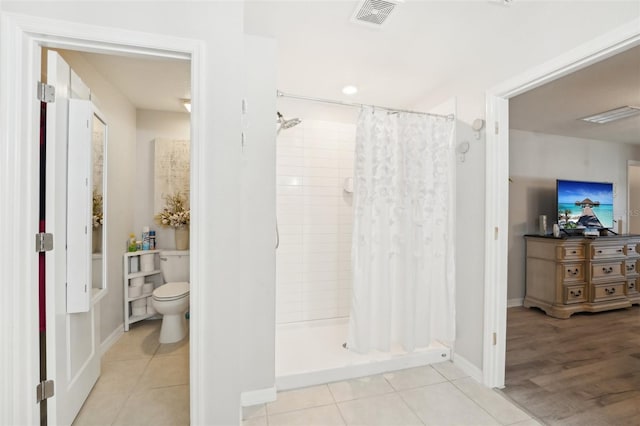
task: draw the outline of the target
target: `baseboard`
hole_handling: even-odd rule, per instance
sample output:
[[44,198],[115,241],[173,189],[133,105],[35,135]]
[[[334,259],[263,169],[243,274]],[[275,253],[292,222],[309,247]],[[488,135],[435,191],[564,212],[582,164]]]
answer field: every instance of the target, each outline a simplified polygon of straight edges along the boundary
[[508,299],[507,302],[507,308],[523,306],[523,298],[517,298],[513,299]]
[[241,404],[243,407],[247,407],[265,403],[275,401],[277,397],[277,391],[275,386],[270,388],[260,389],[251,391],[241,392]]
[[479,383],[483,383],[483,374],[482,370],[477,367],[466,359],[458,354],[454,354],[452,358],[453,363],[464,372]]
[[117,341],[124,333],[124,324],[120,324],[100,345],[100,355],[103,356]]

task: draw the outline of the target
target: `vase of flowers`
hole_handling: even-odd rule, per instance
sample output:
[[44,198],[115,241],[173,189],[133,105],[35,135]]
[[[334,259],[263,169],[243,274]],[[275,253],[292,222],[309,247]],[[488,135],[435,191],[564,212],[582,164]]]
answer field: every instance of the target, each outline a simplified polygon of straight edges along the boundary
[[93,190],[92,205],[92,220],[93,224],[92,229],[92,253],[100,253],[102,249],[102,236],[103,214],[103,196],[95,189]]
[[190,211],[186,206],[186,198],[178,192],[173,195],[165,196],[166,205],[162,212],[155,216],[155,220],[158,225],[165,227],[172,227],[175,231],[176,250],[185,250],[189,248],[189,233]]

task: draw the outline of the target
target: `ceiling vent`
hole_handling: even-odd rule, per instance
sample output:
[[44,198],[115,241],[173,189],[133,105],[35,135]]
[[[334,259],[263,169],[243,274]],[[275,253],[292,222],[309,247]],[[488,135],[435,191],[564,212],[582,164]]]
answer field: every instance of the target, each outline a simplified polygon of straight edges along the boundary
[[587,117],[581,118],[581,120],[592,123],[603,124],[615,121],[640,114],[640,107],[634,106],[624,106],[622,107],[603,112]]
[[403,2],[403,0],[362,0],[358,5],[351,19],[352,22],[359,23],[372,27],[381,28],[397,4]]

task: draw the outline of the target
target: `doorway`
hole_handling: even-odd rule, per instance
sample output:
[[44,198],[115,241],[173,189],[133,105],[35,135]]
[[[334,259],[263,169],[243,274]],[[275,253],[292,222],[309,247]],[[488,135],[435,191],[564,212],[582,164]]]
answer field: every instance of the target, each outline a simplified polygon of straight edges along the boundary
[[[40,77],[41,51],[42,47],[98,51],[111,54],[136,52],[147,57],[171,57],[186,60],[198,60],[201,54],[199,42],[185,39],[175,40],[162,36],[131,33],[125,44],[117,37],[104,36],[90,27],[26,17],[13,17],[3,16],[3,40],[2,47],[3,61],[16,65],[8,68],[2,76],[3,97],[14,106],[13,110],[3,109],[3,132],[7,140],[36,140],[39,111],[39,103],[35,94],[35,83]],[[3,311],[14,325],[15,330],[7,339],[13,349],[10,362],[5,364],[13,367],[8,382],[15,385],[11,392],[16,397],[7,399],[17,401],[7,414],[9,419],[24,419],[10,422],[33,424],[37,423],[39,407],[34,400],[34,384],[38,382],[37,307],[38,293],[36,288],[24,285],[3,299]],[[18,178],[7,182],[14,187],[2,185],[4,193],[15,202],[14,206],[28,207],[34,205],[32,198],[34,191],[33,178],[21,178],[22,175],[36,176],[38,155],[36,147],[9,144],[11,150],[15,151],[14,163],[3,169],[5,174]],[[33,249],[33,236],[37,231],[37,221],[29,208],[20,212],[11,225],[16,230],[11,233],[11,240],[18,239],[18,234],[24,236],[25,244],[11,247],[15,253],[34,253],[11,270],[3,268],[9,275],[24,283],[37,282],[37,258]],[[198,105],[200,101],[197,89],[203,72],[192,72],[197,75],[191,82],[195,95],[191,98],[196,115],[200,114]],[[189,357],[192,365],[191,373],[198,375],[198,351],[192,351]],[[197,408],[200,394],[196,388],[191,391],[191,408]],[[198,298],[197,278],[192,275],[191,297]],[[191,333],[198,335],[197,320],[191,320]],[[198,132],[193,132],[191,139],[194,146],[199,142]],[[114,241],[124,249],[124,239],[113,237]],[[48,321],[56,314],[53,309],[49,309],[47,315]],[[191,270],[200,263],[196,259],[191,259]],[[58,36],[63,25],[66,36]],[[55,396],[49,400],[49,405],[55,404]],[[25,28],[38,28],[34,33]],[[166,49],[167,43],[173,47],[171,51]],[[30,236],[28,246],[26,242],[26,235]],[[8,48],[20,45],[24,48]],[[192,223],[192,228],[197,227],[197,223]],[[24,272],[27,266],[30,272]]]
[[[147,410],[152,413],[164,413],[164,418],[172,418],[181,423],[172,413],[188,417],[189,337],[171,344],[159,344],[161,317],[155,312],[151,293],[168,279],[161,271],[164,252],[175,249],[173,228],[160,226],[153,217],[162,211],[167,197],[182,197],[187,212],[189,207],[189,159],[190,117],[184,106],[184,99],[190,99],[190,61],[168,58],[128,57],[61,49],[51,50],[43,49],[49,58],[53,57],[70,69],[72,78],[63,78],[54,84],[60,93],[52,106],[64,108],[65,81],[72,81],[70,106],[78,95],[73,86],[79,81],[86,83],[85,94],[103,110],[109,122],[107,148],[104,152],[106,187],[104,192],[94,189],[94,216],[104,220],[94,220],[94,233],[109,225],[109,235],[117,235],[123,238],[105,238],[104,250],[94,250],[93,259],[105,259],[106,294],[92,304],[97,318],[94,322],[97,358],[101,374],[90,393],[91,386],[82,394],[74,394],[73,410],[67,409],[64,396],[58,391],[58,400],[71,419],[59,423],[70,423],[81,407],[80,418],[99,419],[105,423],[135,421],[129,405],[150,407],[155,395],[169,392],[179,404]],[[131,232],[136,240],[142,242],[142,232],[147,226],[156,233],[159,252],[142,250],[137,257],[128,252],[124,241]],[[153,76],[162,68],[163,91],[158,91]],[[142,258],[153,261],[148,274],[140,263]],[[56,332],[55,350],[59,351],[64,344]],[[137,278],[128,279],[128,273],[133,271],[133,259],[136,263]],[[72,321],[78,315],[70,315],[65,319],[57,315],[55,321]],[[96,213],[97,197],[106,208]],[[58,375],[57,381],[60,390],[65,389],[61,382],[66,375]],[[97,410],[107,400],[111,410]],[[76,335],[73,327],[66,338],[71,339]],[[125,259],[125,281],[121,272]],[[123,335],[123,300],[125,311]],[[56,74],[50,68],[49,78]],[[180,279],[188,281],[188,274]]]
[[640,44],[640,31],[636,21],[621,27],[602,37],[517,77],[487,91],[487,123],[494,123],[495,131],[487,132],[486,180],[485,275],[485,287],[483,359],[483,382],[489,387],[503,387],[505,375],[507,286],[508,282],[508,243],[509,233],[506,225],[509,219],[508,187],[509,183],[509,99],[535,88]]

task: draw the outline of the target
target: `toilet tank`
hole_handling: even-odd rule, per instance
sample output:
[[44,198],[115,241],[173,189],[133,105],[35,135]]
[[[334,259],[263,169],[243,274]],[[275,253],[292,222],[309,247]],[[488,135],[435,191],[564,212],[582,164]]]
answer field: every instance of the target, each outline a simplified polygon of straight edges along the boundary
[[164,281],[165,282],[174,282],[189,281],[189,251],[187,250],[182,251],[178,250],[172,251],[159,251],[160,267]]

